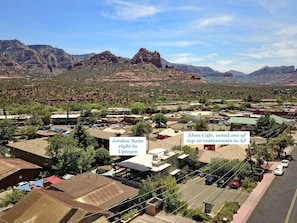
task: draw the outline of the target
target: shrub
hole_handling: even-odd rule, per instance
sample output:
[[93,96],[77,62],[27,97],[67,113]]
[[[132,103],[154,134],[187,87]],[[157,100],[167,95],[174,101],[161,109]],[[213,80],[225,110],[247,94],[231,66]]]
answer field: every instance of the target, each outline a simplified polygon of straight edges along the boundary
[[217,215],[213,218],[211,222],[214,223],[224,223],[223,218],[227,218],[230,223],[233,219],[233,215],[237,212],[240,207],[240,205],[236,202],[225,202],[222,208]]
[[138,213],[138,211],[135,207],[134,209],[129,210],[129,212],[125,213],[122,218],[125,222],[126,221],[130,218],[134,216],[134,215]]
[[245,177],[242,181],[242,189],[247,191],[248,192],[252,192],[255,187],[257,186],[257,182],[252,180],[251,178],[247,177]]
[[18,190],[14,190],[16,191],[11,191],[13,192],[6,195],[6,196],[0,199],[0,206],[1,208],[6,207],[11,204],[13,204],[17,203],[20,199],[26,195],[26,192],[24,191]]

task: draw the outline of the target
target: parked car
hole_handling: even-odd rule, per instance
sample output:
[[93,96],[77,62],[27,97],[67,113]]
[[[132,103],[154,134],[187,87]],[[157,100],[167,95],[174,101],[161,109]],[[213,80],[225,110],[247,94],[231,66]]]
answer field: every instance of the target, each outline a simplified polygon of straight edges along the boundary
[[284,159],[281,161],[281,165],[285,168],[286,168],[290,165],[289,164],[290,161],[286,159]]
[[208,175],[205,180],[205,185],[211,185],[217,181],[218,180],[218,176],[212,175]]
[[290,154],[286,154],[284,157],[284,159],[291,161],[293,160],[293,158]]
[[241,186],[241,179],[239,177],[235,177],[230,181],[229,186],[230,188],[237,189]]
[[274,171],[274,175],[281,176],[284,174],[284,167],[281,165],[277,165]]
[[21,186],[28,184],[28,182],[27,181],[23,181],[18,183],[14,186],[13,185],[13,189],[16,189]]
[[217,187],[223,188],[227,186],[228,184],[228,178],[220,178],[217,182]]
[[195,175],[198,176],[202,177],[203,175],[203,173],[201,169],[199,169],[195,171]]

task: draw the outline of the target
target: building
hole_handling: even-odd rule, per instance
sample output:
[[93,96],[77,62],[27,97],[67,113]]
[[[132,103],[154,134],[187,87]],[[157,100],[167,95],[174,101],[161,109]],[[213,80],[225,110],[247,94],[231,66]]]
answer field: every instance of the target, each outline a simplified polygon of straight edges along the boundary
[[[261,116],[253,116],[252,114],[252,117],[233,117],[229,118],[228,122],[230,123],[230,130],[233,131],[252,131],[254,130],[258,120]],[[286,123],[286,119],[276,115],[271,115],[270,118],[274,119],[278,125],[282,125],[285,121]]]
[[37,177],[38,177],[41,171],[42,171],[42,167],[39,166],[17,158],[0,158],[0,189],[6,189],[7,187],[11,187],[15,185],[20,182],[25,181],[33,180]]
[[0,115],[0,120],[2,120],[6,119],[14,121],[18,126],[22,126],[25,125],[26,121],[30,119],[32,117],[29,115],[24,114],[22,115]]
[[110,128],[107,128],[103,130],[101,129],[92,128],[88,128],[87,131],[91,136],[95,138],[98,145],[98,147],[105,147],[103,148],[109,149],[109,141],[110,137],[121,136],[125,134],[126,132],[127,131],[123,129],[119,129],[113,128],[115,129]]
[[74,197],[66,193],[56,191],[40,189],[41,190],[33,190],[31,191],[10,209],[3,214],[0,218],[0,222],[12,222],[17,223],[32,222],[45,222],[58,223],[62,222],[67,223],[73,222],[82,223],[94,222],[96,220],[101,219],[100,223],[101,222],[108,222],[106,219],[111,213],[98,207],[80,202],[75,200]]
[[135,156],[121,162],[116,163],[116,166],[122,167],[130,169],[134,171],[150,173],[165,173],[174,175],[178,173],[182,167],[182,161],[190,155],[185,154],[181,151],[172,151],[161,148],[156,148],[151,150],[150,150],[144,155]]
[[245,160],[247,157],[247,145],[241,145],[229,144],[231,145],[221,146],[223,147],[218,147],[214,150],[212,150],[202,149],[198,150],[198,158],[199,162],[206,164],[211,163],[211,160],[217,158],[231,160]]
[[77,113],[72,112],[70,113],[64,112],[60,112],[62,113],[53,113],[50,118],[50,120],[51,124],[58,125],[76,125],[78,123],[81,116],[81,112],[75,112]]
[[171,128],[168,128],[164,129],[156,133],[157,136],[155,137],[158,139],[163,139],[175,136],[181,134],[182,134],[184,133],[180,130],[176,130]]
[[70,179],[61,181],[50,186],[57,191],[60,191],[72,196],[75,201],[86,204],[94,206],[103,210],[108,210],[112,212],[116,212],[122,209],[118,207],[119,204],[124,202],[126,205],[123,206],[129,206],[131,200],[138,195],[138,189],[125,185],[118,181],[90,172],[86,172],[75,176]]
[[13,157],[22,159],[27,161],[28,162],[33,163],[46,169],[51,168],[52,164],[52,159],[47,155],[46,154],[46,149],[49,145],[48,138],[35,138],[37,139],[27,140],[21,141],[7,144],[7,145],[10,149],[10,153]]
[[115,114],[120,115],[129,114],[131,113],[131,109],[127,108],[108,108],[107,111],[109,114]]

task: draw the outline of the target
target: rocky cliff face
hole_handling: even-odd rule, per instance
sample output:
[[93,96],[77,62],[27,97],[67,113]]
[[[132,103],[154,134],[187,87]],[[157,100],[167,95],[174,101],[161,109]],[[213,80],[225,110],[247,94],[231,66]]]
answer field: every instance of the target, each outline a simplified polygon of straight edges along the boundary
[[0,61],[0,72],[5,73],[23,75],[46,74],[57,74],[61,73],[71,64],[75,61],[71,56],[64,51],[60,49],[45,45],[35,45],[27,46],[17,40],[0,40]]
[[156,51],[152,52],[151,52],[144,48],[141,48],[131,60],[132,65],[133,64],[137,64],[145,62],[146,63],[151,63],[155,65],[157,67],[162,67],[160,54],[157,52]]
[[281,74],[291,74],[295,73],[295,67],[293,66],[287,66],[271,67],[266,66],[262,68],[249,74],[249,75],[254,76],[264,75]]
[[[144,48],[142,48],[136,53],[132,59],[116,56],[107,50],[99,54],[71,55],[67,54],[64,50],[45,45],[26,45],[17,40],[0,40],[0,73],[1,77],[8,76],[21,76],[54,75],[63,73],[67,69],[79,68],[81,73],[89,73],[99,69],[100,71],[100,64],[108,65],[108,67],[120,68],[128,64],[134,66],[134,68],[127,68],[137,73],[138,78],[143,78],[146,74],[151,74],[148,67],[152,70],[157,69],[155,72],[159,72],[160,68],[169,70],[173,68],[179,71],[189,74],[189,76],[198,75],[192,80],[200,79],[208,83],[224,83],[228,84],[232,83],[245,84],[260,84],[293,85],[297,85],[297,73],[294,66],[265,67],[249,74],[240,73],[236,71],[231,71],[224,73],[214,70],[209,67],[187,65],[171,63],[161,58],[159,53],[155,51],[151,52]],[[180,73],[175,72],[175,76]],[[127,75],[122,73],[121,76]],[[121,66],[116,65],[121,63]]]
[[90,61],[93,61],[94,63],[98,62],[103,63],[123,63],[128,62],[128,60],[121,57],[116,56],[109,51],[105,51],[99,54],[97,54],[90,58]]
[[64,50],[56,48],[46,45],[29,45],[28,47],[33,50],[37,52],[48,65],[48,66],[51,70],[56,69],[67,69],[69,65],[70,64],[74,62],[75,62],[75,60],[71,55],[67,54]]

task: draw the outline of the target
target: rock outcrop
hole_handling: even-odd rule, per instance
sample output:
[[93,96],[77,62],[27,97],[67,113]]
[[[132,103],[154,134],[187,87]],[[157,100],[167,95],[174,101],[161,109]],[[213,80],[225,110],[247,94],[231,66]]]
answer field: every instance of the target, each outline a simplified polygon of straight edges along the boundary
[[161,60],[161,58],[159,52],[153,51],[155,52],[151,52],[144,48],[141,48],[135,56],[131,59],[131,63],[133,64],[137,64],[145,62],[146,63],[151,63],[155,65],[157,67],[162,67]]
[[116,56],[109,51],[105,51],[103,52],[95,55],[90,58],[90,62],[91,61],[95,64],[99,62],[100,63],[123,63],[128,62],[128,60],[121,57]]
[[3,73],[9,72],[10,73],[16,73],[19,75],[26,74],[24,75],[47,74],[57,74],[61,73],[69,67],[69,65],[75,62],[71,55],[67,54],[64,50],[45,45],[26,45],[17,40],[0,40],[0,61],[0,72]]

